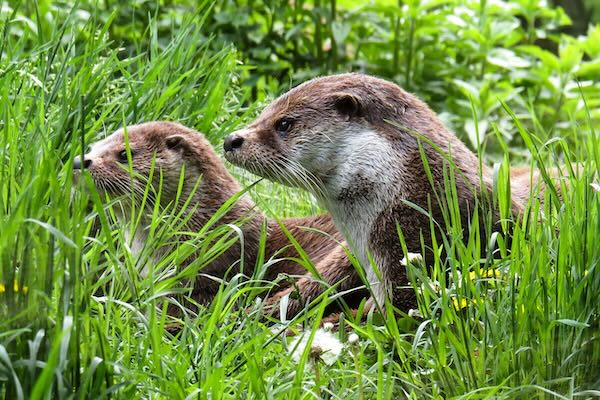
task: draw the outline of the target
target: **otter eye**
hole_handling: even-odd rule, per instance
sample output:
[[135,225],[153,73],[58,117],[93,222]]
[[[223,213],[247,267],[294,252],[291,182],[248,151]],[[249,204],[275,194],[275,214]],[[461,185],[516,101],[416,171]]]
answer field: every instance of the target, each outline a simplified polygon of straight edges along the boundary
[[[119,152],[117,156],[119,161],[125,163],[128,161],[127,156],[127,151],[125,150],[123,150]],[[132,153],[132,158],[133,156],[133,151]]]
[[285,117],[277,121],[275,125],[275,129],[280,133],[287,133],[292,128],[294,121],[293,119]]

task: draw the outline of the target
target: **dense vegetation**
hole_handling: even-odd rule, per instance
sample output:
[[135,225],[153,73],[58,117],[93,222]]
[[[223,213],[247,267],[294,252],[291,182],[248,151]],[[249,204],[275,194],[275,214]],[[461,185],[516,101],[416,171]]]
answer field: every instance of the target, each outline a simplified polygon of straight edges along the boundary
[[[542,0],[430,0],[354,2],[348,0],[280,1],[205,1],[65,2],[48,0],[37,2],[1,2],[0,17],[0,396],[7,399],[70,398],[451,398],[590,398],[600,396],[600,196],[598,182],[600,110],[600,26],[591,26],[578,38],[561,32],[571,24],[566,13]],[[271,98],[296,83],[316,75],[349,70],[368,72],[391,79],[423,98],[487,164],[495,163],[497,202],[507,202],[506,166],[525,163],[544,170],[559,165],[567,165],[562,183],[550,183],[542,205],[533,193],[527,216],[515,226],[512,243],[499,243],[502,258],[480,260],[476,243],[450,229],[450,240],[439,243],[454,257],[438,260],[430,277],[418,266],[411,268],[419,298],[419,312],[363,322],[348,320],[359,340],[350,344],[344,331],[337,335],[345,346],[337,359],[315,362],[292,351],[294,341],[279,334],[284,328],[265,324],[245,309],[257,308],[258,283],[239,279],[226,286],[210,308],[187,316],[180,334],[165,331],[164,301],[177,287],[177,279],[143,278],[110,206],[104,206],[88,180],[73,181],[72,159],[96,139],[125,124],[158,119],[176,120],[204,132],[217,149],[224,135],[248,121]],[[308,194],[262,182],[250,191],[265,211],[277,217],[314,213],[318,208]],[[317,300],[314,307],[295,321],[314,334],[326,303]],[[194,238],[198,246],[221,232],[216,230]],[[175,233],[167,222],[161,241]],[[234,171],[246,183],[255,178]]]

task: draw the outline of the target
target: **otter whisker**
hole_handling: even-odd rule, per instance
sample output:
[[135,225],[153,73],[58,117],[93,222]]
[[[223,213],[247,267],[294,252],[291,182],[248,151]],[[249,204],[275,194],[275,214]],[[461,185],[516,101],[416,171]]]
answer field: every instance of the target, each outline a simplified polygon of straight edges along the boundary
[[267,160],[268,166],[269,166],[274,177],[280,176],[280,177],[286,184],[290,185],[294,185],[294,179],[295,175],[292,174],[292,171],[289,171],[287,166],[283,159],[279,159],[282,157],[278,157],[276,158]]
[[289,160],[284,159],[282,156],[277,155],[277,156],[273,162],[276,161],[278,166],[278,170],[273,172],[279,174],[284,173],[285,177],[289,184],[294,185],[298,183],[309,184],[306,182],[301,170]]
[[291,170],[296,178],[304,184],[308,190],[312,192],[318,197],[324,197],[324,192],[321,181],[313,174],[305,168],[299,163],[294,160],[286,159],[279,155],[278,159],[283,162],[287,166],[286,170]]
[[277,178],[283,183],[288,185],[293,186],[297,185],[299,178],[289,170],[287,163],[285,163],[285,160],[281,159],[277,158],[267,160],[267,164],[270,170],[271,177]]

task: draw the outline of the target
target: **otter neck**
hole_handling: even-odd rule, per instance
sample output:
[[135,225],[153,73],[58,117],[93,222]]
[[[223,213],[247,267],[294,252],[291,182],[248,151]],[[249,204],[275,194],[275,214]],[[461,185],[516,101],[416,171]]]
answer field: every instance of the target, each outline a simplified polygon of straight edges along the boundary
[[[403,174],[407,169],[403,162],[404,158],[400,151],[373,129],[366,129],[358,134],[343,136],[334,162],[337,166],[323,182],[324,196],[320,200],[332,215],[335,225],[346,238],[351,248],[363,266],[369,271],[369,252],[377,249],[369,249],[369,238],[379,215],[390,204],[400,199],[409,197],[405,183],[407,179]],[[374,275],[368,277],[372,285],[376,285],[377,280]],[[371,253],[377,263],[378,255]]]
[[[373,234],[381,222],[380,217],[390,211],[390,207],[401,205],[406,200],[428,210],[428,194],[439,191],[440,187],[432,187],[425,172],[419,146],[415,140],[397,135],[386,135],[373,128],[364,130],[357,135],[340,135],[339,150],[333,163],[337,166],[323,182],[324,195],[321,199],[323,204],[331,213],[336,226],[346,238],[351,248],[367,272],[369,281],[375,285],[374,290],[381,301],[381,293],[387,289],[380,286],[373,270],[370,265],[369,255],[379,268],[390,261],[384,250],[372,247]],[[482,185],[477,171],[479,167],[477,157],[458,141],[440,141],[438,146],[442,151],[452,147],[450,153],[455,164],[460,196],[458,200],[461,204],[474,204],[474,199]],[[426,144],[423,148],[433,174],[442,179],[447,163],[443,155]],[[483,169],[484,191],[489,187],[487,170]],[[402,215],[397,215],[401,219],[396,222],[402,225]]]

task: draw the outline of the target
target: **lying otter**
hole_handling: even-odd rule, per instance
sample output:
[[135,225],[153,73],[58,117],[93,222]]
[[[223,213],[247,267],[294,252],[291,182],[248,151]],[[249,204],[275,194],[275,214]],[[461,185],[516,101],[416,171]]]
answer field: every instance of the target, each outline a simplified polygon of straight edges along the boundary
[[[228,172],[206,139],[197,132],[174,122],[152,122],[127,127],[127,131],[130,153],[126,148],[123,128],[95,144],[82,160],[77,156],[73,163],[74,169],[87,169],[100,192],[104,192],[112,197],[134,194],[137,203],[147,193],[146,207],[151,211],[155,202],[159,201],[163,208],[171,207],[177,213],[190,195],[185,224],[179,231],[199,232],[222,206],[240,190],[239,184]],[[281,258],[268,267],[264,280],[275,281],[280,273],[305,276],[299,280],[299,299],[291,299],[287,314],[289,318],[296,315],[308,301],[322,292],[323,288],[319,282],[306,274],[306,270],[292,259],[300,257],[277,221],[268,220],[258,211],[249,197],[244,195],[219,219],[218,224],[239,224],[243,235],[244,274],[251,277],[258,255],[262,224],[266,226],[265,260]],[[342,238],[335,227],[329,214],[302,218],[283,219],[283,224],[315,264],[327,260]],[[215,297],[220,285],[219,280],[240,272],[241,245],[239,240],[201,270],[193,285],[192,298],[200,304],[208,304]],[[354,289],[343,297],[351,307],[368,295],[348,259],[344,253],[332,269],[327,262],[318,268],[323,280],[330,284],[340,283],[338,290],[343,291]],[[130,240],[134,254],[141,252],[148,238],[148,221],[142,221]],[[133,218],[125,200],[119,218],[127,225]],[[174,251],[173,245],[153,250],[152,258],[156,260],[162,257],[166,251]],[[277,299],[293,291],[291,287],[286,291],[277,293]],[[152,173],[151,190],[146,191],[147,180]],[[187,266],[198,254],[194,254],[183,262]],[[289,281],[280,281],[278,288],[285,289]],[[129,161],[134,175],[128,171]],[[183,172],[184,177],[180,188],[180,177]],[[180,241],[188,239],[184,235]]]
[[[431,251],[433,234],[439,239],[446,228],[444,211],[448,190],[454,190],[459,211],[452,223],[461,225],[465,232],[470,231],[472,212],[492,197],[492,173],[486,166],[481,173],[479,159],[453,134],[446,129],[436,115],[426,104],[391,82],[360,74],[341,74],[311,80],[289,91],[270,104],[255,121],[247,127],[228,136],[224,143],[225,155],[228,160],[256,174],[289,185],[303,188],[313,193],[332,215],[336,226],[343,234],[365,270],[376,300],[382,305],[386,296],[390,294],[395,305],[405,310],[415,307],[415,296],[401,261],[405,256],[398,235],[398,226],[402,229],[408,252],[425,253],[427,263],[434,257]],[[485,232],[485,214],[481,213],[479,232],[483,252],[491,232]],[[491,209],[492,230],[500,230],[499,211]],[[520,192],[509,211],[518,215],[522,209]],[[452,176],[455,183],[453,188],[446,187],[445,181]],[[432,229],[431,217],[438,224]],[[333,249],[334,254],[341,254],[339,249]],[[372,267],[373,261],[380,274]]]

